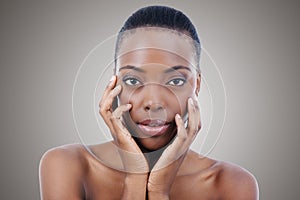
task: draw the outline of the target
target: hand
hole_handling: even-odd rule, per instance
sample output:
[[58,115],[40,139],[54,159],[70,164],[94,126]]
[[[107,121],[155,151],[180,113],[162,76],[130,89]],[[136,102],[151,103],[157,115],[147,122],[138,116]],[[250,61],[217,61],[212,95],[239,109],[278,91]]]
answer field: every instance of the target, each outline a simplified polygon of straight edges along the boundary
[[149,199],[154,198],[152,199],[163,198],[168,198],[171,187],[179,168],[187,153],[192,142],[199,131],[201,127],[200,113],[198,104],[196,100],[189,98],[188,103],[188,113],[189,119],[187,128],[184,127],[184,123],[181,117],[177,113],[175,117],[175,121],[177,126],[177,135],[173,142],[166,148],[152,170],[150,174],[147,186],[149,197]]
[[121,105],[113,111],[112,106],[113,101],[116,97],[120,93],[122,89],[121,85],[116,86],[117,78],[116,76],[113,76],[110,82],[106,88],[103,95],[99,105],[100,107],[100,113],[105,122],[108,126],[110,130],[115,144],[120,148],[118,148],[122,161],[125,172],[136,173],[145,173],[149,171],[147,162],[143,154],[138,146],[127,129],[124,125],[121,118],[124,112],[130,111],[131,104]]

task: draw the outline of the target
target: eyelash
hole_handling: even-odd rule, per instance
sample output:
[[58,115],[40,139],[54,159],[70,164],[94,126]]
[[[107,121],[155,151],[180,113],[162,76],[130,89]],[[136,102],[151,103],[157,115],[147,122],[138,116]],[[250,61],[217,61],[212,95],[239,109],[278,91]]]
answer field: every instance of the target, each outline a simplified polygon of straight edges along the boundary
[[[186,79],[182,78],[175,78],[167,82],[167,85],[174,86],[182,86],[186,83]],[[124,78],[123,81],[126,85],[132,86],[136,86],[141,84],[141,83],[138,79],[131,77],[127,77],[129,78]],[[174,81],[179,81],[180,83],[178,84],[174,83]]]
[[138,79],[130,77],[131,78],[124,78],[123,81],[126,85],[132,86],[136,86],[138,84],[133,84],[129,81],[135,81],[140,84],[142,83],[138,80]]
[[[183,86],[186,82],[186,80],[182,78],[177,78],[173,79],[166,83],[169,85],[174,86]],[[174,81],[181,81],[181,83],[179,84],[172,84],[170,83]]]

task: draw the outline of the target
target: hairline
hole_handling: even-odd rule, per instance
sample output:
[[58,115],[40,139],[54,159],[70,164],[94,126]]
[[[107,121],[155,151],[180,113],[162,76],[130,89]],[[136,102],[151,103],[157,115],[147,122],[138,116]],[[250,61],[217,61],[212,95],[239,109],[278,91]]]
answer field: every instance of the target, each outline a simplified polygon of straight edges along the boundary
[[129,29],[122,31],[119,32],[117,38],[115,48],[114,62],[115,64],[114,71],[116,74],[116,67],[118,56],[119,50],[122,43],[122,40],[127,36],[135,33],[136,31],[141,30],[147,31],[156,30],[160,31],[167,32],[178,35],[184,37],[184,39],[190,43],[194,50],[195,57],[196,63],[196,69],[199,70],[200,70],[200,55],[201,47],[200,43],[191,37],[189,32],[185,30],[179,30],[171,28],[159,26],[140,26],[142,27],[138,27]]

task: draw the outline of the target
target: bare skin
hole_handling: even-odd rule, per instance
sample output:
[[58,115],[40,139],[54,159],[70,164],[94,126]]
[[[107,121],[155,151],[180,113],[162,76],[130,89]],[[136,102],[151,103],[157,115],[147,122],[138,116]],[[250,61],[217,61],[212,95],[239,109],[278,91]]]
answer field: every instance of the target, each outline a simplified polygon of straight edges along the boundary
[[[68,145],[50,150],[42,158],[40,168],[41,195],[43,199],[172,199],[240,199],[251,200],[258,199],[258,189],[256,180],[250,173],[238,166],[204,157],[189,149],[194,139],[201,128],[200,109],[196,99],[199,93],[201,76],[194,67],[195,63],[194,50],[188,38],[176,33],[149,28],[148,30],[140,29],[127,36],[120,46],[119,52],[121,56],[117,62],[116,74],[106,88],[100,103],[100,113],[110,130],[114,141],[102,144],[87,147],[93,152],[94,156],[80,144]],[[147,154],[165,147],[165,149],[151,158]],[[117,96],[120,104],[113,108],[113,102]],[[187,125],[183,122],[188,118]]]
[[[80,144],[74,144],[56,148],[47,152],[44,156],[41,165],[41,198],[46,200],[51,199],[57,200],[70,199],[74,200],[78,199],[122,199],[124,188],[126,173],[108,167],[100,162],[94,157]],[[226,162],[216,161],[206,157],[201,158],[196,152],[189,151],[184,160],[180,168],[172,185],[169,199],[204,199],[240,199],[251,200],[258,199],[258,190],[255,178],[247,171],[235,165]],[[94,152],[110,152],[107,156],[118,157],[117,151],[110,151],[112,144],[105,144],[93,146]],[[136,185],[135,190],[143,189],[141,185]],[[115,162],[121,162],[119,159]]]

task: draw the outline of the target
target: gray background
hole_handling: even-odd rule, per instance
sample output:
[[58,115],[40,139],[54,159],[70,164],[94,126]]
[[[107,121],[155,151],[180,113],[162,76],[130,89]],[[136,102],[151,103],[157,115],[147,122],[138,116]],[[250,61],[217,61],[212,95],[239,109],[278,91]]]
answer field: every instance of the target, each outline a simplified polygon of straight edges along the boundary
[[[224,80],[228,99],[227,116],[222,137],[210,156],[215,158],[232,162],[242,166],[252,172],[259,182],[261,199],[299,199],[299,144],[300,138],[299,133],[300,103],[299,84],[300,67],[298,63],[300,46],[299,5],[294,1],[235,1],[202,1],[198,2],[172,1],[156,1],[162,4],[166,4],[182,10],[190,17],[198,29],[203,44],[218,65]],[[155,1],[129,1],[119,2],[110,0],[106,3],[98,1],[1,1],[0,6],[0,87],[1,101],[0,105],[1,115],[0,123],[1,131],[1,172],[1,199],[39,199],[38,176],[38,167],[41,156],[47,149],[63,144],[79,142],[72,118],[71,99],[73,82],[79,66],[89,51],[102,40],[116,33],[127,17],[139,7],[155,3]]]

